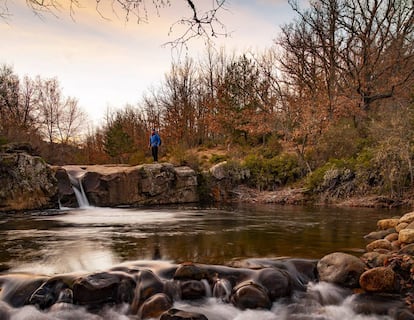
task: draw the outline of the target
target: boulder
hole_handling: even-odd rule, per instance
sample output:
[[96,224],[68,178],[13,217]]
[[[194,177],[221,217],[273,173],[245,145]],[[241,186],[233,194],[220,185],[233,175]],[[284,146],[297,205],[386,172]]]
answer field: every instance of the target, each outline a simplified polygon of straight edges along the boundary
[[159,316],[163,313],[167,311],[172,307],[172,303],[170,298],[165,294],[161,293],[159,293],[152,296],[145,301],[141,307],[139,311],[140,319],[159,318]]
[[21,307],[29,303],[30,298],[33,294],[48,278],[44,276],[35,276],[28,274],[12,274],[8,275],[4,275],[0,276],[0,301],[3,301],[7,303],[11,306],[16,308]]
[[0,211],[14,211],[52,208],[57,207],[58,188],[53,169],[40,157],[30,155],[24,152],[16,152],[14,153],[0,153]]
[[366,246],[366,250],[369,252],[376,251],[374,250],[380,249],[391,250],[392,248],[391,242],[390,241],[383,239],[379,239],[381,240],[376,240],[370,243]]
[[197,313],[193,312],[188,312],[173,308],[169,310],[161,315],[160,320],[208,320],[207,317],[202,314]]
[[377,224],[378,229],[382,230],[386,230],[391,228],[395,228],[399,223],[399,219],[395,218],[390,218],[392,219],[383,219],[378,221]]
[[364,272],[361,276],[359,281],[361,288],[369,292],[387,292],[395,290],[395,284],[396,276],[394,272],[391,268],[387,267],[377,267],[368,270]]
[[398,233],[402,230],[406,228],[409,224],[405,222],[401,223],[400,223],[396,226],[395,230],[396,228],[396,232],[398,232]]
[[231,301],[233,305],[242,310],[247,309],[270,309],[272,304],[270,299],[265,288],[261,285],[252,281],[248,280],[241,283],[234,287],[231,297]]
[[384,239],[390,241],[392,243],[394,241],[398,240],[399,235],[396,231],[395,233],[392,233],[386,236]]
[[292,290],[290,278],[287,272],[278,269],[272,268],[266,268],[261,270],[260,270],[258,275],[257,280],[262,286],[266,288],[271,301],[275,301],[277,299],[282,297],[286,297],[290,295]]
[[388,255],[376,252],[367,252],[361,256],[361,260],[370,268],[381,267],[379,266],[384,266],[388,258]]
[[194,280],[188,280],[186,281],[182,281],[180,282],[180,286],[181,298],[185,300],[195,300],[200,299],[207,296],[206,291],[207,289],[205,285],[202,281]]
[[412,212],[410,212],[405,214],[399,219],[399,223],[406,223],[408,224],[414,221],[414,211]]
[[77,200],[73,189],[72,184],[67,171],[64,168],[60,167],[56,167],[55,170],[55,177],[57,181],[57,184],[59,192],[59,202],[62,206],[62,204],[66,207],[68,207],[73,208],[78,206]]
[[360,259],[356,257],[349,254],[339,252],[335,252],[327,255],[322,258],[317,264],[317,268],[319,275],[320,280],[333,283],[347,287],[354,288],[359,286],[359,279],[360,275],[364,272],[366,266]]
[[120,272],[100,272],[81,277],[73,283],[73,300],[75,304],[86,305],[98,305],[108,303],[114,303],[118,304],[123,303],[128,303],[132,302],[134,290],[136,283],[130,275]]
[[404,229],[399,232],[399,239],[398,237],[399,242],[406,244],[409,244],[414,243],[414,229]]
[[208,270],[207,270],[201,266],[190,262],[191,263],[184,263],[179,266],[175,272],[174,276],[172,277],[176,280],[186,280],[190,279],[199,280],[206,278],[208,278],[209,274]]
[[141,270],[138,274],[136,281],[137,284],[134,293],[134,298],[131,304],[131,312],[136,314],[143,303],[152,296],[159,293],[164,293],[164,284],[160,278],[151,270]]
[[393,228],[389,229],[377,231],[374,231],[364,236],[365,239],[372,240],[377,240],[382,239],[384,238],[390,234],[395,233],[395,229]]
[[29,301],[31,305],[32,304],[36,305],[41,309],[45,309],[49,307],[57,302],[61,293],[66,289],[68,289],[68,284],[67,286],[66,281],[62,281],[61,277],[55,277],[57,278],[52,278],[47,281],[40,286],[31,296]]
[[209,193],[209,199],[216,201],[228,201],[232,199],[235,195],[234,191],[233,189],[238,186],[245,181],[250,177],[250,171],[239,166],[235,166],[230,163],[224,161],[215,165],[209,169],[209,171],[204,173],[204,180],[209,182],[205,186]]

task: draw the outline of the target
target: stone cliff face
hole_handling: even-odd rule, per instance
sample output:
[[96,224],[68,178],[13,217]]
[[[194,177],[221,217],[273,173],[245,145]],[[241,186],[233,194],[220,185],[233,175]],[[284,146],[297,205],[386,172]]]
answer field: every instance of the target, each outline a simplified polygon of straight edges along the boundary
[[167,163],[162,163],[158,164],[147,164],[136,166],[112,166],[104,165],[82,166],[65,166],[57,172],[57,177],[59,181],[59,191],[61,204],[64,206],[73,206],[75,200],[73,191],[71,191],[71,182],[73,185],[73,178],[82,180],[82,186],[87,197],[91,205],[98,206],[109,206],[155,204],[189,203],[198,201],[196,172],[188,167],[175,167],[171,164]]
[[136,166],[108,165],[75,166],[53,167],[49,165],[41,158],[30,154],[30,150],[16,146],[8,148],[2,147],[0,151],[0,212],[31,210],[54,208],[58,208],[59,204],[65,207],[77,207],[78,203],[72,185],[80,187],[80,181],[91,205],[96,206],[128,206],[158,204],[189,203],[198,201],[197,184],[197,176],[194,170],[188,167],[176,167],[168,163],[147,164]]
[[50,208],[57,206],[57,191],[58,193],[57,182],[53,169],[40,158],[26,153],[27,150],[7,150],[3,149],[0,153],[0,211],[11,211]]

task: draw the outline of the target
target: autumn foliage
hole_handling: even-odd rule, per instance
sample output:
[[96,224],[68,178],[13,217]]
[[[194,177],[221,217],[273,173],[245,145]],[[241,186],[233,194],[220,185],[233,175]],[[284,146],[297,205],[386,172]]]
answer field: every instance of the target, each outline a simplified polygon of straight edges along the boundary
[[[50,162],[117,163],[139,164],[149,160],[148,141],[150,129],[157,128],[163,139],[161,155],[165,160],[183,159],[187,150],[219,146],[228,151],[228,157],[248,166],[255,175],[256,187],[265,188],[268,180],[273,187],[294,182],[307,176],[320,183],[329,170],[351,170],[353,175],[364,181],[361,188],[352,188],[356,192],[364,192],[367,187],[396,196],[413,187],[414,87],[414,11],[409,1],[331,0],[311,1],[309,9],[303,10],[292,1],[291,6],[298,16],[293,22],[282,27],[282,31],[270,49],[259,53],[230,54],[208,46],[203,57],[197,61],[189,58],[173,63],[160,84],[144,96],[139,104],[107,112],[104,123],[98,128],[80,128],[79,123],[83,116],[74,98],[63,97],[56,79],[19,79],[10,67],[4,66],[0,71],[0,134],[3,142],[21,140],[37,141],[42,155]],[[50,151],[61,145],[72,150],[70,158],[57,158]]]

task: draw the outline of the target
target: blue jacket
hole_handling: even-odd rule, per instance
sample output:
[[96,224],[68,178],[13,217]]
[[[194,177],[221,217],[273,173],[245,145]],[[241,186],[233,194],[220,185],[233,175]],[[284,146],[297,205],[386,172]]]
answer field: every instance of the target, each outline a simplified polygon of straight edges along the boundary
[[157,134],[159,133],[155,133],[150,136],[150,146],[153,147],[157,147],[161,145],[161,139],[159,135]]

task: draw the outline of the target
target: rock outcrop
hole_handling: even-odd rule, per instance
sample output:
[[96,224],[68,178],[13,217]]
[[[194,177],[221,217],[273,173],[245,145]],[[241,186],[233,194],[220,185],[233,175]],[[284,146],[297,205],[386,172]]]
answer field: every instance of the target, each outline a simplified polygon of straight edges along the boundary
[[60,170],[56,172],[59,183],[60,200],[62,205],[72,207],[76,197],[71,189],[71,184],[78,183],[81,181],[83,189],[91,205],[98,206],[107,206],[109,207],[127,205],[129,206],[155,204],[189,203],[198,201],[197,184],[197,177],[195,171],[188,167],[175,167],[171,164],[167,163],[161,163],[157,164],[147,164],[135,166],[109,165],[77,166],[66,166],[62,168],[66,171],[66,174]]
[[24,145],[5,145],[0,151],[0,211],[11,211],[39,209],[57,207],[57,195],[58,189],[54,171],[42,158],[29,154],[31,149]]
[[60,167],[48,165],[42,158],[30,154],[33,150],[27,145],[14,144],[2,146],[0,150],[0,212],[34,210],[56,208],[60,205],[66,207],[78,207],[78,202],[73,187],[83,187],[91,205],[112,207],[125,205],[129,206],[159,204],[190,203],[199,201],[197,177],[195,171],[188,167],[175,167],[171,164],[167,163],[146,164],[137,166],[111,165],[69,166]]

